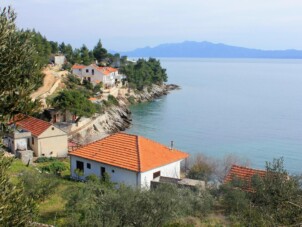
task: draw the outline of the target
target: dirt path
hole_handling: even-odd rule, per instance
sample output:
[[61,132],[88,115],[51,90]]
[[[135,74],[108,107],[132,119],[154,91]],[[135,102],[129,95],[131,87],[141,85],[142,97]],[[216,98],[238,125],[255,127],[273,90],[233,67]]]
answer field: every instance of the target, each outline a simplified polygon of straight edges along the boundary
[[[56,82],[63,76],[67,74],[67,71],[64,71],[56,72],[53,70],[49,68],[45,68],[43,71],[43,72],[45,75],[43,82],[43,86],[41,87],[31,95],[32,100],[33,99],[36,99],[46,93],[49,92]],[[48,95],[50,95],[49,93]],[[44,96],[43,98],[45,98]]]

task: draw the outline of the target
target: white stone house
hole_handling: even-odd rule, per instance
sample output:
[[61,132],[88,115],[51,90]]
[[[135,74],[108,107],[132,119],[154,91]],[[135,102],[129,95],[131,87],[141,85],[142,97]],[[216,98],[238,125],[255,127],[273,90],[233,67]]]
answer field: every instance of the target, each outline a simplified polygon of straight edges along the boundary
[[[188,154],[165,146],[156,142],[140,136],[123,133],[117,133],[105,138],[89,144],[69,153],[71,166],[71,176],[74,178],[79,178],[83,180],[90,175],[95,175],[101,177],[106,173],[109,174],[111,181],[117,183],[122,183],[131,186],[143,188],[149,188],[151,180],[160,176],[175,178],[180,179],[180,165],[181,161],[187,158]],[[77,169],[83,172],[83,176],[78,176],[75,170]]]
[[33,150],[36,157],[42,157],[40,156],[51,157],[66,157],[68,153],[68,138],[66,133],[48,122],[29,116],[19,115],[21,116],[16,117],[14,125],[15,125],[15,133],[8,137],[10,141],[9,144],[10,149],[14,152],[21,146]]
[[82,80],[87,80],[94,84],[98,84],[98,83],[102,82],[104,87],[110,87],[114,86],[115,82],[120,79],[117,68],[107,67],[100,67],[94,64],[92,64],[88,66],[76,64],[72,66],[72,74],[73,74],[77,76]]

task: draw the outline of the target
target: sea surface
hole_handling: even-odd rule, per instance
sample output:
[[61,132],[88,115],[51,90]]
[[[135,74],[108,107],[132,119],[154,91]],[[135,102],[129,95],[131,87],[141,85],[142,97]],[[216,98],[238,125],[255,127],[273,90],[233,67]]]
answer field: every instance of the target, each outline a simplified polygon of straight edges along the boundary
[[250,165],[255,168],[265,168],[265,161],[271,161],[275,158],[284,157],[286,169],[292,173],[302,173],[302,60],[235,59],[167,59],[161,59],[162,66],[167,69],[169,79],[167,83],[174,83],[181,86],[181,90],[173,91],[168,95],[149,103],[138,104],[131,107],[133,122],[132,127],[127,132],[144,136],[169,146],[170,141],[174,141],[174,147],[183,151],[187,152],[193,156],[199,153],[216,158],[221,158],[228,154],[233,154],[244,160],[249,160]]

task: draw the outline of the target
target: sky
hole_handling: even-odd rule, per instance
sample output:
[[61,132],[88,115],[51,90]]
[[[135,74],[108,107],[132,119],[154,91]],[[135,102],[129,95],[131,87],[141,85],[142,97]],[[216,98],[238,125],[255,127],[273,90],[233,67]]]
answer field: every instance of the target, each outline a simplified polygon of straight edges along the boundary
[[270,50],[275,49],[302,49],[302,0],[296,0],[125,0],[1,0],[0,7],[11,5],[17,13],[17,24],[19,28],[27,28],[34,29],[53,41],[69,43],[74,47],[80,47],[83,43],[90,48],[94,47],[100,38],[104,47],[110,50],[125,51],[147,46],[154,46],[165,43],[174,43],[186,41],[207,41],[217,43],[223,43],[237,46]]

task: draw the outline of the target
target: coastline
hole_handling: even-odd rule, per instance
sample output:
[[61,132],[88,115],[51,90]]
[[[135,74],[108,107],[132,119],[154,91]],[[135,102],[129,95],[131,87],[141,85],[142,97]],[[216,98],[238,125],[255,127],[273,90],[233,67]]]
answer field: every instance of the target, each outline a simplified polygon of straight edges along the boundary
[[120,105],[113,105],[105,109],[104,113],[94,116],[88,124],[75,132],[71,133],[70,136],[71,139],[78,142],[83,145],[90,143],[103,138],[113,133],[126,130],[127,128],[131,127],[132,118],[130,109],[129,107],[138,103],[146,102],[150,102],[162,96],[167,95],[171,91],[180,89],[180,86],[173,84],[164,84],[162,85],[154,85],[141,91],[137,91],[131,90],[123,93],[119,93],[116,98],[119,104]]

